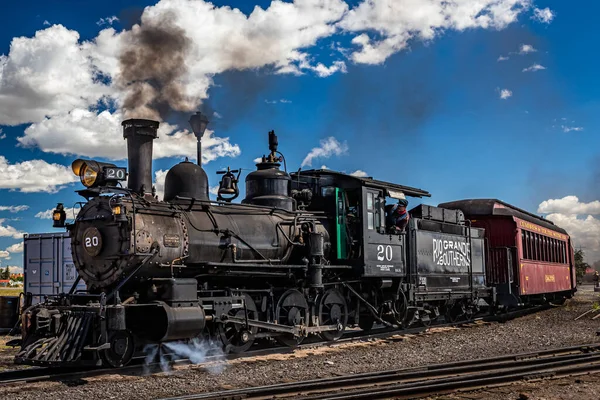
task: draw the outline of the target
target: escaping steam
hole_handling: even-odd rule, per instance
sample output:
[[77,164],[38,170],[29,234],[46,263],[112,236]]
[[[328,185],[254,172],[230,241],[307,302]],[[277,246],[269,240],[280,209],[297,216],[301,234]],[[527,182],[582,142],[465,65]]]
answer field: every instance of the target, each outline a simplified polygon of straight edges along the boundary
[[125,93],[125,98],[122,106],[126,118],[143,118],[161,120],[172,110],[179,111],[192,111],[196,105],[194,100],[186,94],[182,79],[187,74],[187,66],[185,62],[185,56],[191,45],[191,40],[186,36],[185,32],[174,23],[175,17],[172,13],[166,13],[158,20],[150,20],[134,26],[130,32],[130,36],[120,55],[121,74],[117,79],[117,83]]
[[145,360],[146,372],[150,372],[149,368],[151,364],[158,362],[161,371],[166,372],[170,372],[171,368],[171,362],[180,359],[187,359],[193,364],[209,363],[205,367],[208,372],[214,374],[219,374],[224,370],[225,366],[223,362],[225,359],[225,355],[220,344],[212,341],[206,341],[196,338],[188,342],[169,342],[158,345],[147,345],[144,349],[146,356]]

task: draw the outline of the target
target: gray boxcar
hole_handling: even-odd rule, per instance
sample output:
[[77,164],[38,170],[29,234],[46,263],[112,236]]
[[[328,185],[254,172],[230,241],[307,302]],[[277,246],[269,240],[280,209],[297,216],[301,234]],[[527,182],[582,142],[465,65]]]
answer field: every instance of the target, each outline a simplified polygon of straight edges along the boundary
[[[72,260],[71,249],[71,242],[68,233],[52,233],[30,234],[24,236],[24,292],[33,294],[33,304],[40,302],[45,295],[54,295],[69,291],[77,277],[77,271]],[[77,289],[86,290],[85,284],[80,282]]]

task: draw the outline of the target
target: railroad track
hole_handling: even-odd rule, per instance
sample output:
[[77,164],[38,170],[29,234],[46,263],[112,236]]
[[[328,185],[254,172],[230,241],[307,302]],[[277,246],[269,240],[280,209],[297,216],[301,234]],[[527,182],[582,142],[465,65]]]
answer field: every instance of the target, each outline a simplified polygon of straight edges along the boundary
[[[341,338],[334,342],[330,342],[314,339],[309,340],[294,348],[280,346],[261,348],[238,354],[230,354],[225,357],[226,360],[254,357],[276,354],[287,354],[299,349],[307,349],[329,345],[376,339],[384,339],[399,336],[420,334],[431,328],[458,327],[468,327],[475,326],[488,322],[508,320],[530,314],[549,308],[549,306],[540,306],[532,308],[493,316],[486,316],[458,322],[434,324],[430,326],[423,326],[400,330],[385,328],[375,329],[366,334],[362,331],[349,331]],[[75,381],[91,377],[111,374],[132,375],[143,375],[161,372],[164,366],[159,363],[145,364],[141,361],[121,368],[78,367],[74,368],[56,367],[52,368],[38,367],[0,372],[0,385],[19,383],[25,383],[45,381]],[[185,365],[193,363],[188,359],[181,359],[170,362],[171,366]],[[203,363],[223,361],[223,357],[215,356],[208,356]]]
[[473,390],[493,386],[500,386],[523,380],[553,378],[600,372],[600,344],[590,344],[543,351],[468,361],[432,365],[428,366],[346,376],[267,386],[175,397],[162,400],[195,400],[270,399],[301,398],[306,400],[329,399],[365,399],[412,398],[462,390]]

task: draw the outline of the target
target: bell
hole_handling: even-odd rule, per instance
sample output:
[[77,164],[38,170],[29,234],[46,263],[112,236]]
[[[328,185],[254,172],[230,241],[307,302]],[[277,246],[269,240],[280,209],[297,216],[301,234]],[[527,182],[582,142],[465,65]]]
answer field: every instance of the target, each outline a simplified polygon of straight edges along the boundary
[[[227,171],[220,171],[216,173],[223,175],[221,182],[220,180],[217,200],[229,202],[238,197],[239,191],[237,184],[241,170],[231,170],[228,166]],[[234,173],[238,173],[238,177],[235,176]]]
[[220,187],[218,193],[224,195],[228,195],[235,194],[235,191],[233,182],[232,177],[228,174],[229,175],[224,175],[222,180],[220,183]]

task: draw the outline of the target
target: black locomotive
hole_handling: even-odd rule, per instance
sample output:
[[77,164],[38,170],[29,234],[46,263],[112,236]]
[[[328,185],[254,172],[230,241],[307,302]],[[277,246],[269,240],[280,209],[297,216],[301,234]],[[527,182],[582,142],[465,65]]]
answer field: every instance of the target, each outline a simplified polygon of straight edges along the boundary
[[[244,352],[259,338],[270,338],[292,347],[313,333],[331,341],[341,337],[347,327],[358,326],[367,331],[376,324],[400,328],[415,324],[429,324],[441,316],[450,321],[480,312],[491,312],[499,307],[494,288],[486,286],[484,229],[471,227],[461,211],[421,205],[411,210],[411,219],[405,233],[391,233],[386,227],[386,198],[429,197],[428,191],[326,170],[310,170],[289,174],[281,168],[282,158],[274,132],[269,133],[269,153],[246,178],[246,196],[239,205],[230,201],[238,195],[239,171],[224,171],[217,201],[209,201],[207,176],[201,165],[185,161],[172,167],[166,176],[164,200],[157,199],[151,181],[153,140],[157,137],[158,122],[136,119],[122,122],[128,149],[128,170],[109,164],[77,159],[72,168],[87,188],[78,192],[87,199],[73,224],[66,225],[72,240],[72,254],[79,276],[87,285],[87,292],[70,291],[23,311],[23,344],[15,362],[38,365],[70,365],[77,364],[121,366],[140,354],[146,344],[207,337],[220,339],[228,352]],[[197,160],[201,160],[201,137],[208,121],[197,114],[190,120],[199,140]],[[54,213],[55,226],[64,225],[64,212],[60,206]],[[128,173],[127,188],[118,186]]]

